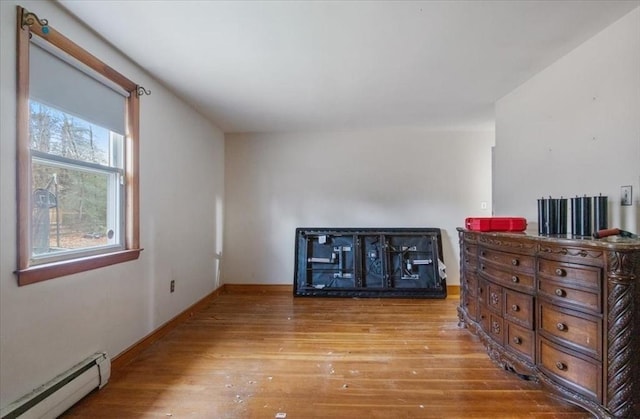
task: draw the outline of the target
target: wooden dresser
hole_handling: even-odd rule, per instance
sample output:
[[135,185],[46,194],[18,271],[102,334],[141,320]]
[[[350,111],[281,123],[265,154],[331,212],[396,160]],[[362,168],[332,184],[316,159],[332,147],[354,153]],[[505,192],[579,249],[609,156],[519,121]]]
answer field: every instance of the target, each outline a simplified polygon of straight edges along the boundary
[[459,229],[461,272],[461,300],[458,312],[461,323],[475,332],[486,346],[489,356],[500,366],[525,378],[538,382],[561,397],[586,409],[598,417],[640,418],[640,240],[615,237],[600,240],[544,237],[522,233],[484,233]]

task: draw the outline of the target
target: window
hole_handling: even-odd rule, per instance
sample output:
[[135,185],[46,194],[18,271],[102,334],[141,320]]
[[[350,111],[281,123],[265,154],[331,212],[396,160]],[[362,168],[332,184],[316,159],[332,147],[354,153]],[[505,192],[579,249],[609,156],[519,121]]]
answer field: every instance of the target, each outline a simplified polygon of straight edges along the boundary
[[18,7],[18,218],[18,284],[23,285],[110,265],[138,258],[140,252],[138,226],[138,86],[112,69],[24,9]]

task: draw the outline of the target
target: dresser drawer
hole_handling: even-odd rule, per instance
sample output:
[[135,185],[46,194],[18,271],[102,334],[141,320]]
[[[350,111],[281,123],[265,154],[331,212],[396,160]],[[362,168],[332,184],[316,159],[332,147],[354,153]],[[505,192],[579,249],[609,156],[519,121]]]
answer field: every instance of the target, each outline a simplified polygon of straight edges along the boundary
[[573,349],[582,351],[587,354],[599,360],[602,360],[602,320],[593,316],[554,306],[553,306],[542,301],[538,306],[538,322],[537,329],[539,333],[550,339],[555,340]]
[[510,348],[524,357],[531,362],[534,362],[535,356],[534,357],[535,341],[535,335],[534,331],[522,327],[508,321],[504,321],[506,329],[505,334],[505,344]]
[[486,277],[491,280],[502,284],[509,287],[520,289],[524,291],[529,291],[533,292],[534,288],[534,278],[533,274],[509,271],[493,265],[490,263],[481,262],[479,271],[481,275]]
[[463,263],[463,267],[465,271],[474,271],[476,270],[478,265],[477,258],[473,257],[472,258],[465,256],[464,255]]
[[538,337],[538,365],[541,371],[553,380],[568,387],[594,401],[601,402],[602,398],[601,364],[592,360],[585,356],[554,344],[546,339]]
[[465,241],[462,248],[464,255],[469,256],[477,256],[477,245],[466,242]]
[[601,313],[602,306],[600,290],[578,288],[572,283],[560,282],[549,279],[539,278],[538,283],[539,294],[553,301],[557,304],[568,306],[573,306],[577,308],[583,308],[594,312],[597,314]]
[[480,306],[479,313],[480,311],[480,323],[484,331],[494,340],[499,344],[503,346],[504,336],[504,332],[503,321],[502,317],[492,312],[485,307]]
[[472,245],[465,243],[462,249],[462,258],[465,269],[475,270],[477,266],[477,245]]
[[464,272],[463,286],[468,294],[473,296],[477,296],[477,292],[478,284],[477,276],[475,272]]
[[601,268],[592,266],[582,265],[543,259],[541,257],[538,261],[538,272],[540,276],[570,285],[571,284],[576,287],[586,289],[599,290],[601,285]]
[[491,313],[485,305],[479,304],[477,309],[478,317],[478,322],[481,326],[482,330],[489,334],[491,318]]
[[480,305],[485,305],[486,307],[486,301],[488,297],[488,285],[489,283],[485,280],[481,278],[478,281],[478,286],[477,290],[478,294],[478,298]]
[[535,267],[534,260],[535,260],[533,256],[515,254],[511,253],[503,252],[483,248],[479,250],[480,261],[487,261],[493,264],[501,266],[505,269],[514,270],[524,272],[533,272]]
[[477,322],[477,313],[478,309],[477,298],[468,294],[464,296],[463,303],[463,307],[467,314],[470,319]]
[[534,310],[534,303],[533,296],[525,294],[512,290],[504,289],[504,310],[503,314],[504,318],[523,327],[531,329],[533,328]]

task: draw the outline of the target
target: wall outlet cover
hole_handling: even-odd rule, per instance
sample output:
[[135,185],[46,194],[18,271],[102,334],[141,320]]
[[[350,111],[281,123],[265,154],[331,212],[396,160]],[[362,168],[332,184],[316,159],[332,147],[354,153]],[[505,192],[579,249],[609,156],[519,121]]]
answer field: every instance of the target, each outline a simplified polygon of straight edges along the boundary
[[621,186],[621,206],[631,206],[632,204],[632,187],[631,185]]

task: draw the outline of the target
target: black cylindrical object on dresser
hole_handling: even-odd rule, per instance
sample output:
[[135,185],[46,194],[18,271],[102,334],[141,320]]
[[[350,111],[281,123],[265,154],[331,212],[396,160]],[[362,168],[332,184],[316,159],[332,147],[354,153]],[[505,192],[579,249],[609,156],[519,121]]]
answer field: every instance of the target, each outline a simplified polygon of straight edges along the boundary
[[593,197],[594,207],[594,225],[593,232],[608,228],[608,200],[607,196],[602,196],[600,193],[600,196]]
[[577,197],[570,199],[571,203],[571,230],[572,234],[577,235],[578,231],[582,231],[582,220],[579,215],[581,212],[582,200]]
[[547,231],[548,218],[547,217],[547,201],[544,197],[538,200],[538,235],[544,235],[548,234]]
[[567,234],[567,199],[560,197],[562,198],[554,199],[555,203],[554,207],[555,211],[555,216],[553,228],[553,234]]
[[591,218],[592,201],[591,197],[584,196],[582,197],[571,198],[572,234],[575,236],[591,236],[592,232],[591,225],[592,227]]
[[556,233],[557,215],[557,200],[552,198],[551,199],[551,195],[548,200],[549,205],[548,206],[548,234],[552,235]]

